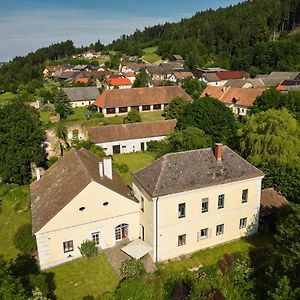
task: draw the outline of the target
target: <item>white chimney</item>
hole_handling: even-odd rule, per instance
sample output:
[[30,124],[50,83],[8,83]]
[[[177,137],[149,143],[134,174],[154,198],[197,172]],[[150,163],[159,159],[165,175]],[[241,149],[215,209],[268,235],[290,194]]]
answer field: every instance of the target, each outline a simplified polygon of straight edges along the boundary
[[35,169],[36,173],[36,179],[39,180],[40,180],[41,176],[40,169],[38,167]]
[[99,161],[99,173],[100,177],[103,177],[103,161]]
[[104,176],[108,177],[108,178],[112,179],[112,160],[110,156],[108,156],[103,159],[104,172]]

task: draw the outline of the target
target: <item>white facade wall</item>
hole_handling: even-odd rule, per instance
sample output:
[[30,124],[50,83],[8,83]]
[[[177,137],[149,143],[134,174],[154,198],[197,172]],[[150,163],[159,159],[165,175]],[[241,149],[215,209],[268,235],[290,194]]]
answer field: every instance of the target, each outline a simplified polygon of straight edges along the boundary
[[165,136],[159,136],[155,137],[148,137],[136,139],[118,141],[102,143],[98,143],[95,145],[101,146],[103,149],[106,155],[113,155],[113,146],[120,146],[120,154],[127,153],[142,151],[142,145],[140,144],[144,143],[144,151],[148,150],[147,149],[147,142],[152,141],[158,141],[162,140],[167,137]]
[[[141,224],[145,226],[146,231],[152,229],[153,233],[148,235],[147,241],[153,246],[153,251],[149,253],[155,261],[162,261],[170,259],[193,252],[237,239],[247,234],[253,234],[257,232],[258,226],[258,219],[260,204],[261,183],[262,177],[252,179],[226,184],[170,195],[149,199],[149,195],[140,186],[135,180],[133,183],[133,188],[139,201],[143,197],[148,204],[145,203],[145,216],[141,217]],[[178,205],[185,202],[185,217],[178,219]],[[225,194],[224,208],[218,210],[218,195]],[[202,213],[201,207],[203,198],[209,198],[208,203],[208,212]],[[207,239],[199,239],[199,230],[207,228],[209,233]],[[244,189],[248,189],[248,200],[245,204],[241,202],[242,192]],[[178,247],[178,236],[186,234],[186,244]],[[224,233],[221,235],[216,235],[216,226],[224,223]],[[239,226],[241,218],[247,218],[247,227],[240,229]]]
[[96,101],[94,100],[84,100],[80,101],[72,101],[70,102],[72,107],[73,108],[80,107],[84,107],[94,103]]
[[250,109],[246,107],[233,104],[227,105],[229,104],[226,104],[232,111],[234,114],[241,116],[246,116],[249,110]]
[[[40,265],[42,269],[48,268],[71,260],[81,256],[79,248],[83,241],[92,239],[91,233],[100,232],[100,242],[99,247],[102,249],[112,247],[116,244],[115,229],[119,224],[128,224],[128,239],[133,240],[139,238],[139,204],[116,193],[105,187],[93,182],[92,182],[60,211],[44,226],[36,233],[37,245]],[[68,241],[73,241],[73,251],[68,252],[64,252],[63,243]],[[83,212],[78,209],[84,207]],[[108,202],[107,206],[102,204]]]
[[[118,88],[121,89],[127,89],[132,87],[132,85],[119,85]],[[107,88],[107,89],[111,90],[115,88],[115,86],[108,85]]]

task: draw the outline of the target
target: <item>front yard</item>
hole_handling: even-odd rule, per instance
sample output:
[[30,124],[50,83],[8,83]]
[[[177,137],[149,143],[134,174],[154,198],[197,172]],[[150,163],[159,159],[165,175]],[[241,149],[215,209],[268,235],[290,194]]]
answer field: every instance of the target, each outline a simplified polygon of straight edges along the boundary
[[56,287],[54,292],[58,299],[56,300],[95,299],[91,297],[98,297],[104,293],[114,291],[118,284],[119,280],[113,269],[107,260],[105,254],[101,254],[91,258],[80,258],[47,270],[47,272],[54,274],[54,279]]

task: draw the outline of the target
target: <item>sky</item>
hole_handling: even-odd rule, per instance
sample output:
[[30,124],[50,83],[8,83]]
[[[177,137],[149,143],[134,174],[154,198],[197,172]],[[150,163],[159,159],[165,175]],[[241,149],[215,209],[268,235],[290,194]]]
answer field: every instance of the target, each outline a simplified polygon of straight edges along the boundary
[[223,7],[235,4],[242,1],[230,0],[149,0],[132,0],[122,1],[116,0],[112,1],[94,0],[9,0],[0,0],[0,61],[8,61],[19,55],[25,55],[30,52],[42,47],[69,39],[73,40],[76,46],[87,45],[96,42],[99,38],[102,43],[107,44],[124,34],[132,34],[137,28],[142,30],[144,27],[167,22],[176,22],[192,16],[197,12],[211,8],[215,9],[219,7]]

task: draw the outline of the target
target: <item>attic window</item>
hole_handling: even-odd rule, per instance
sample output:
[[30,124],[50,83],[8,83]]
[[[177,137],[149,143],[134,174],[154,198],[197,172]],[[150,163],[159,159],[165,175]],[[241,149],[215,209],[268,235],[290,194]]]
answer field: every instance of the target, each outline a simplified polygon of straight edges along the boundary
[[108,204],[108,202],[104,202],[103,205],[103,206],[107,206]]
[[85,209],[85,207],[81,207],[80,206],[79,211],[84,211]]

